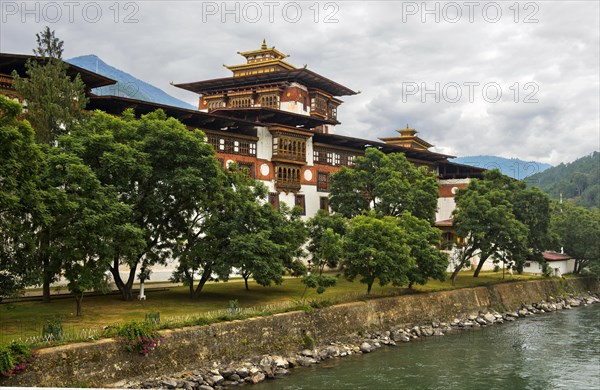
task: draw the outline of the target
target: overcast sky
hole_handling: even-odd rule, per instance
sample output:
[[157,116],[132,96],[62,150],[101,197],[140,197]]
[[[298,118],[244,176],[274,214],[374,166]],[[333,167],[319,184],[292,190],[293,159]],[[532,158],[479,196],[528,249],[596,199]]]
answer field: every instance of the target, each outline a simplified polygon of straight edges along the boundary
[[0,0],[0,52],[30,54],[35,44],[35,34],[48,25],[65,41],[65,58],[95,53],[107,63],[154,85],[174,96],[196,105],[197,95],[171,86],[170,82],[179,83],[231,76],[231,72],[222,66],[242,63],[244,59],[236,52],[258,49],[264,37],[268,44],[289,55],[288,62],[300,67],[307,63],[308,68],[362,93],[341,98],[346,102],[339,108],[336,133],[370,139],[395,135],[395,130],[409,126],[418,130],[421,137],[435,145],[434,150],[458,156],[489,154],[557,164],[571,161],[600,148],[600,10],[598,1],[560,1],[506,2],[464,1],[450,2],[334,1],[330,2],[298,1],[215,2],[205,1],[85,1],[29,2]]

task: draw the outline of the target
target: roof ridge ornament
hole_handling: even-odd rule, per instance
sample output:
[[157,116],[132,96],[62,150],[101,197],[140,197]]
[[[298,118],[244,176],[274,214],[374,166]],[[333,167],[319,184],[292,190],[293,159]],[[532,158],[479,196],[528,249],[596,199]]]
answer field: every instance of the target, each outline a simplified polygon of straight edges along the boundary
[[261,47],[262,50],[266,50],[267,48],[266,39],[263,39],[263,41]]

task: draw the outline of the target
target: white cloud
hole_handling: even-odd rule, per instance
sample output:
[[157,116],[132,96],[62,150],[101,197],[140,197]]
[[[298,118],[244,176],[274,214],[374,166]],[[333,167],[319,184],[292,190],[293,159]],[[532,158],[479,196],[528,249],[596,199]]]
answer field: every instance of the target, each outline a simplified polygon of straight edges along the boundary
[[[438,3],[441,22],[435,24],[434,15],[426,15],[427,23],[421,23],[421,12],[411,15],[402,12],[415,5],[420,8],[423,2],[332,2],[339,7],[325,8],[325,2],[319,3],[316,23],[314,2],[297,2],[303,11],[299,21],[292,23],[294,4],[281,1],[274,11],[272,24],[268,19],[268,9],[264,2],[254,2],[262,11],[262,19],[254,23],[244,19],[244,3],[229,2],[227,7],[240,9],[240,21],[236,23],[234,14],[223,15],[222,2],[180,1],[169,2],[135,1],[137,9],[124,7],[132,2],[119,2],[119,14],[115,15],[114,2],[97,2],[104,12],[97,22],[86,21],[81,11],[89,2],[82,2],[75,10],[73,23],[69,22],[66,7],[59,23],[49,23],[42,11],[44,2],[27,2],[30,11],[39,3],[41,19],[37,24],[32,14],[14,13],[6,4],[16,4],[20,13],[22,3],[3,1],[0,28],[0,51],[30,53],[35,44],[34,34],[48,24],[65,43],[65,58],[94,53],[106,62],[150,83],[181,99],[196,105],[196,95],[170,86],[170,82],[187,82],[229,76],[229,72],[221,66],[242,62],[236,52],[256,49],[263,39],[291,56],[288,60],[297,66],[307,65],[312,70],[363,93],[343,98],[345,104],[340,108],[338,133],[372,139],[394,134],[394,130],[410,125],[420,131],[420,136],[436,145],[436,150],[456,155],[491,154],[555,163],[569,161],[600,148],[599,79],[600,57],[599,2],[519,2],[518,24],[514,20],[514,2],[495,2],[502,8],[502,16],[497,23],[488,23],[482,15],[483,1],[475,10],[473,23],[468,21],[468,9],[460,1],[462,16],[456,24],[447,22],[455,16],[447,2],[427,2],[430,10]],[[428,88],[456,83],[463,86],[463,100],[451,104],[442,95],[439,104],[429,94],[424,104],[419,93],[402,102],[403,85],[407,82],[425,83]],[[487,103],[477,89],[473,103],[466,101],[464,82],[499,83],[504,98],[497,103]],[[538,103],[523,103],[524,97],[534,89],[525,89],[526,82],[536,82]],[[133,10],[138,23],[123,23]],[[519,85],[518,101],[514,102],[516,81]],[[538,23],[522,23],[527,15]],[[204,12],[214,6],[218,8],[214,15]],[[487,17],[495,16],[491,4]],[[324,23],[327,16],[338,22]],[[285,20],[284,7],[289,11]]]

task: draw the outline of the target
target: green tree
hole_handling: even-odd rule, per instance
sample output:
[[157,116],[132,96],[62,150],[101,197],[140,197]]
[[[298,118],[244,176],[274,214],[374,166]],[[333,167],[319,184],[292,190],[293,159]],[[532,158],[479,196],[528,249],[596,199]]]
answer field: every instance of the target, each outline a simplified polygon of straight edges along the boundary
[[[68,132],[85,117],[84,109],[87,102],[84,85],[78,74],[74,79],[67,75],[68,65],[62,61],[63,42],[55,36],[54,32],[47,27],[41,33],[36,34],[37,44],[34,54],[39,57],[26,61],[26,77],[22,78],[13,70],[14,87],[24,100],[26,105],[24,116],[31,124],[34,130],[35,140],[39,143],[55,147],[59,136]],[[43,301],[50,302],[50,285],[55,275],[61,273],[57,262],[52,261],[49,246],[50,234],[43,220],[33,228],[37,235],[37,255],[39,264],[43,268],[42,277]],[[52,189],[42,188],[51,197],[45,200],[52,202]]]
[[553,210],[551,224],[552,231],[558,236],[558,245],[563,248],[566,253],[575,259],[575,264],[574,273],[580,273],[585,268],[589,266],[592,270],[598,270],[600,259],[600,210],[596,209],[587,209],[583,207],[572,205],[568,203],[556,204]]
[[404,211],[408,211],[417,217],[433,222],[437,205],[438,191],[438,184],[435,175],[424,167],[417,168],[400,153],[385,154],[375,148],[370,148],[365,151],[365,156],[356,158],[353,168],[344,167],[332,176],[330,202],[332,210],[339,213],[348,218],[358,215],[367,210],[373,210],[378,214],[384,216],[399,216]]
[[[250,277],[266,287],[272,283],[280,284],[283,280],[283,274],[288,270],[294,274],[301,272],[303,267],[300,261],[301,247],[305,240],[304,226],[297,214],[284,207],[277,211],[269,204],[263,203],[267,193],[265,186],[247,177],[234,166],[220,176],[220,186],[212,188],[213,193],[219,193],[219,197],[211,204],[189,218],[187,233],[181,238],[176,255],[179,259],[179,266],[172,279],[183,281],[190,288],[190,295],[194,298],[199,296],[206,282],[214,277],[227,281],[234,268],[243,276],[247,290]],[[200,276],[195,285],[195,275]]]
[[408,212],[404,212],[398,219],[398,224],[407,234],[407,243],[410,249],[410,255],[414,261],[414,265],[407,274],[409,281],[409,289],[415,284],[425,285],[430,278],[442,281],[446,280],[446,271],[448,267],[448,258],[447,254],[440,251],[441,237],[439,229],[431,226],[429,222],[415,217]]
[[307,222],[309,241],[307,248],[311,256],[309,263],[309,272],[303,277],[303,282],[307,287],[316,289],[317,293],[322,294],[327,287],[335,286],[337,282],[337,277],[323,274],[326,267],[331,268],[337,268],[343,256],[342,243],[342,238],[346,230],[346,220],[339,213],[331,214],[323,210],[319,210],[317,214]]
[[454,284],[458,273],[462,267],[475,257],[479,256],[479,262],[473,276],[478,277],[484,263],[490,258],[505,261],[516,258],[522,258],[527,251],[527,238],[529,233],[527,227],[517,219],[513,212],[514,187],[513,180],[503,175],[496,169],[485,173],[484,180],[473,179],[467,188],[459,191],[456,197],[456,210],[452,213],[458,236],[465,238],[465,246],[460,249],[458,263],[451,277]]
[[44,156],[39,146],[34,143],[34,133],[29,123],[18,118],[22,108],[20,104],[0,95],[0,298],[11,295],[27,285],[38,283],[40,275],[40,268],[36,262],[36,238],[34,228],[48,219],[48,214],[44,204],[40,186],[40,175],[44,168]]
[[107,287],[106,276],[115,253],[137,253],[144,244],[141,232],[128,222],[131,217],[131,209],[119,201],[117,195],[111,187],[103,186],[91,169],[78,157],[58,148],[49,148],[47,168],[43,179],[50,193],[48,205],[53,220],[45,227],[48,232],[48,249],[54,269],[62,269],[68,282],[68,289],[75,296],[77,316],[81,315],[81,306],[84,293],[88,290],[103,290]]
[[408,244],[408,233],[398,226],[397,218],[391,217],[376,218],[373,214],[354,217],[350,222],[348,230],[344,238],[343,245],[345,257],[343,265],[344,275],[348,280],[353,281],[357,276],[361,276],[360,283],[367,283],[367,294],[371,292],[373,284],[377,278],[381,287],[391,283],[396,286],[409,283],[408,274],[415,265],[414,260],[411,256]]
[[88,101],[85,92],[85,85],[78,74],[73,80],[67,74],[68,64],[62,61],[63,42],[56,37],[53,31],[47,27],[40,33],[36,34],[38,48],[34,50],[34,54],[39,57],[26,61],[26,78],[22,78],[13,70],[14,87],[26,103],[26,109],[25,118],[28,119],[35,131],[35,138],[39,143],[54,144],[58,137],[69,132],[71,128],[85,117],[84,109]]
[[[132,289],[138,270],[140,282],[148,279],[151,266],[157,263],[166,263],[188,233],[190,219],[201,218],[204,209],[219,196],[219,167],[212,147],[204,142],[204,134],[197,130],[191,131],[174,118],[167,118],[161,109],[136,119],[133,111],[128,110],[119,118],[100,112],[95,112],[84,124],[75,127],[69,136],[61,138],[61,143],[82,158],[94,171],[102,183],[114,187],[121,201],[133,210],[132,224],[143,231],[145,247],[135,255],[128,253],[115,253],[110,269],[116,285],[125,300],[133,300]],[[128,278],[122,279],[119,270],[120,265],[129,267]]]

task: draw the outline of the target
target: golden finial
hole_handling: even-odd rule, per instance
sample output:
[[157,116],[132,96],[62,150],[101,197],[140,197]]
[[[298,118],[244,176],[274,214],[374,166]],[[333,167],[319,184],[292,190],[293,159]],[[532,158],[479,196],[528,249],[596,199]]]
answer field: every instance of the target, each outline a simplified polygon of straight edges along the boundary
[[266,50],[267,48],[266,39],[263,39],[263,41],[261,47],[262,50]]

